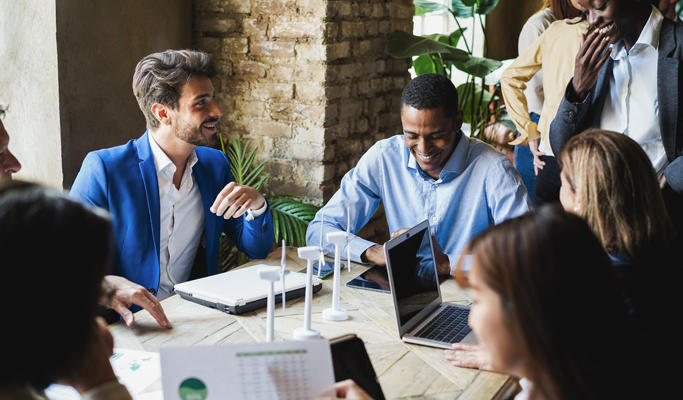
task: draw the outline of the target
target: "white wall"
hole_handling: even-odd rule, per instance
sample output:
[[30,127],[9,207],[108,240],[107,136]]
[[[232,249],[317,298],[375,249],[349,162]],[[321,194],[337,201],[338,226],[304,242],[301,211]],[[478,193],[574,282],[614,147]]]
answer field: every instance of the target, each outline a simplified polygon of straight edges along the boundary
[[54,1],[38,0],[0,0],[0,103],[10,107],[3,122],[10,136],[10,147],[12,151],[22,163],[23,168],[15,177],[20,179],[31,180],[58,187],[62,186],[62,157],[60,131],[59,102],[56,31],[56,14]]

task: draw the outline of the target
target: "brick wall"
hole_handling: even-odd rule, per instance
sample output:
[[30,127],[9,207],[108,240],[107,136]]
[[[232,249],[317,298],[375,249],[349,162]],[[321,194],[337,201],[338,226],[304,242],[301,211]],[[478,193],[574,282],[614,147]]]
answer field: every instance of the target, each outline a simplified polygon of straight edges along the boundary
[[[197,47],[212,54],[220,72],[215,82],[219,103],[225,113],[219,130],[228,135],[241,135],[261,147],[261,157],[268,160],[267,169],[272,175],[267,191],[274,193],[294,193],[319,204],[329,199],[337,188],[342,177],[376,140],[390,136],[400,131],[399,103],[401,90],[409,80],[409,60],[394,60],[385,53],[386,35],[394,30],[412,31],[413,0],[194,0],[194,36]],[[387,233],[382,223],[374,223],[364,232],[371,236]]]

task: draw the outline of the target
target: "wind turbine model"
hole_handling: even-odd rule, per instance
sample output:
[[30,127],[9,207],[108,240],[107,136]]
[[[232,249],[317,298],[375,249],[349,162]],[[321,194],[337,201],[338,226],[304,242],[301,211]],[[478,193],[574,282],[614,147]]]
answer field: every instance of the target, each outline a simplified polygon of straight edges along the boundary
[[267,319],[266,342],[273,342],[274,318],[274,309],[275,305],[274,292],[274,282],[280,280],[281,280],[281,273],[279,267],[275,266],[276,267],[264,267],[259,269],[259,277],[264,280],[269,281],[269,285],[267,301]]
[[327,235],[327,241],[335,245],[334,269],[333,286],[332,307],[328,308],[323,311],[323,318],[327,320],[338,321],[349,319],[347,311],[339,306],[340,292],[340,276],[341,272],[340,261],[340,256],[341,246],[348,241],[347,234],[344,232],[329,232]]
[[325,263],[323,244],[324,219],[324,212],[321,212],[321,225],[320,234],[319,245],[320,251],[318,265],[318,271],[317,275],[320,276],[322,268]]
[[[351,273],[351,260],[350,243],[351,239],[350,226],[350,209],[351,208],[347,207],[347,222],[346,237],[347,259],[347,271]],[[336,269],[335,272],[336,274]]]
[[281,296],[282,302],[282,309],[284,310],[286,307],[286,293],[285,276],[290,272],[286,268],[286,252],[285,241],[286,240],[282,239],[281,263],[280,266],[281,270],[280,274],[280,278],[282,286]]
[[293,335],[294,339],[299,340],[304,340],[317,338],[321,337],[318,331],[311,328],[311,319],[312,287],[312,275],[313,271],[312,263],[319,255],[321,249],[317,246],[298,247],[298,257],[307,260],[306,278],[305,299],[304,322],[304,326],[294,330]]

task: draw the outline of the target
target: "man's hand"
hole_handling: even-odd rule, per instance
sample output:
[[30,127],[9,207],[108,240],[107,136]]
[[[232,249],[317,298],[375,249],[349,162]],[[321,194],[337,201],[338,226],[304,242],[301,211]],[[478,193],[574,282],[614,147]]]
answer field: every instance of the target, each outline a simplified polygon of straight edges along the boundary
[[105,321],[99,316],[94,322],[96,326],[94,334],[91,338],[91,342],[82,360],[77,363],[76,370],[72,371],[66,376],[61,379],[59,383],[73,386],[78,392],[82,394],[95,387],[110,381],[116,381],[116,377],[109,362],[109,358],[113,353],[113,337],[108,329]]
[[533,156],[533,162],[535,175],[538,175],[538,172],[543,169],[545,165],[545,161],[542,161],[540,157],[545,155],[545,153],[540,151],[539,150],[540,138],[528,142],[529,148]]
[[234,182],[229,182],[221,191],[216,198],[212,206],[210,207],[210,211],[218,216],[222,216],[226,219],[240,217],[250,209],[255,210],[262,208],[265,203],[265,198],[256,190],[248,186],[240,185]]
[[607,38],[604,31],[600,28],[596,27],[587,36],[582,34],[582,44],[575,58],[575,63],[574,76],[572,80],[572,85],[579,101],[583,101],[591,88],[595,85],[600,69],[609,56],[612,48],[608,48],[603,55],[603,51],[608,44]]
[[383,246],[378,244],[370,247],[364,251],[361,255],[361,260],[364,262],[369,262],[379,266],[386,266],[386,261]]
[[148,311],[161,327],[172,328],[170,321],[167,318],[159,301],[143,287],[122,277],[113,275],[106,275],[104,279],[106,283],[111,287],[113,293],[107,305],[113,309],[122,316],[127,326],[131,327],[134,322],[134,315],[128,308],[134,304],[139,306]]
[[433,233],[432,234],[433,251],[434,253],[435,261],[437,268],[437,275],[451,275],[450,261],[447,255],[443,253]]
[[455,343],[450,350],[444,350],[446,360],[448,360],[453,366],[465,368],[474,368],[487,370],[491,370],[491,357],[489,352],[483,346],[475,344]]
[[365,400],[372,400],[372,398],[359,386],[351,379],[346,380],[342,381],[335,384],[336,399],[342,399]]

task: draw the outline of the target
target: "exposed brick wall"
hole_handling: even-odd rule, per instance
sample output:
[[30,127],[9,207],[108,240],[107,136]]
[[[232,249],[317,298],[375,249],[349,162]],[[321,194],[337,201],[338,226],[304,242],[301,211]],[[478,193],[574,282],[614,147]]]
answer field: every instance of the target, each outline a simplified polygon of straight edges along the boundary
[[[216,82],[217,95],[224,114],[219,130],[229,135],[239,134],[257,144],[272,176],[268,190],[277,193],[294,193],[319,204],[329,199],[337,188],[342,177],[376,140],[390,136],[400,131],[399,103],[401,90],[409,80],[409,60],[395,60],[386,54],[386,35],[394,30],[412,31],[413,0],[194,0],[194,34],[197,47],[212,54],[220,70]],[[375,230],[373,223],[366,231],[372,238]],[[377,234],[387,229],[380,226]]]

